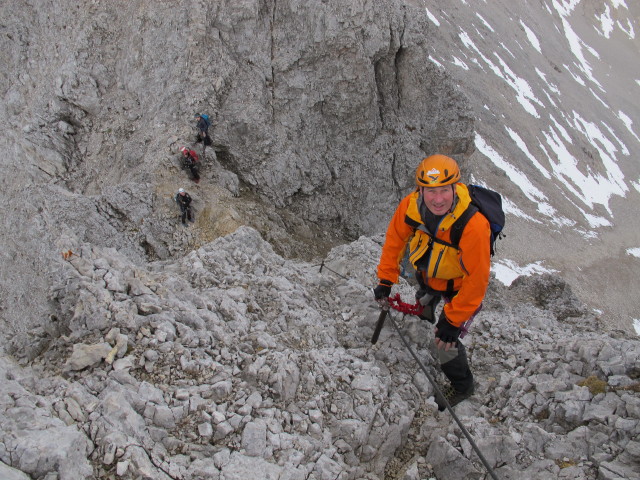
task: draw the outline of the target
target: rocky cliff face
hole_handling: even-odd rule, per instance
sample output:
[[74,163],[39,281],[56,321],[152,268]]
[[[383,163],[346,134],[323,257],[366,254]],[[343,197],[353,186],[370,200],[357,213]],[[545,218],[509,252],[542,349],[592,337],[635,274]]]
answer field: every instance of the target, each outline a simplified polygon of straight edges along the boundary
[[[462,478],[483,478],[486,472],[448,413],[437,414],[430,385],[389,324],[378,346],[368,344],[376,314],[370,292],[381,238],[357,237],[381,232],[398,200],[410,187],[417,158],[439,151],[453,155],[477,178],[501,178],[474,150],[478,117],[483,125],[497,120],[483,113],[491,82],[471,88],[438,61],[457,38],[430,20],[421,2],[256,1],[204,2],[75,2],[63,0],[0,5],[0,94],[0,147],[3,151],[0,307],[2,314],[0,381],[0,476],[8,478],[154,478],[407,479],[442,478],[454,467]],[[508,290],[495,281],[467,345],[480,383],[476,397],[456,408],[500,478],[633,478],[638,476],[638,341],[596,332],[612,325],[595,317],[561,277],[521,278]],[[212,147],[195,146],[201,157],[201,183],[190,183],[179,162],[178,147],[194,145],[193,113],[210,114]],[[431,372],[437,376],[429,349],[430,327],[409,316],[395,319]],[[183,186],[194,196],[196,223],[181,228],[172,195]],[[449,11],[450,25],[471,25],[472,9]],[[536,238],[522,219],[511,232]],[[412,298],[412,288],[404,281],[399,288],[406,299]],[[503,177],[510,199],[519,196]]]
[[[7,66],[2,83],[4,136],[6,183],[2,200],[10,209],[4,220],[3,242],[22,253],[7,257],[7,312],[15,324],[25,324],[12,313],[20,309],[27,284],[44,294],[47,289],[49,264],[59,257],[61,233],[130,252],[140,259],[168,258],[232,230],[241,223],[258,228],[282,253],[310,255],[341,238],[371,232],[387,221],[392,206],[410,183],[416,159],[436,151],[465,155],[472,150],[473,116],[451,81],[429,62],[424,31],[430,28],[423,15],[401,2],[386,2],[375,7],[367,2],[324,2],[310,7],[298,2],[222,2],[215,5],[135,2],[79,4],[62,1],[38,5],[4,6],[3,63]],[[204,155],[202,170],[207,182],[191,186],[197,198],[200,227],[192,237],[176,232],[170,198],[187,179],[177,168],[179,146],[193,143],[193,114],[207,111],[213,120],[211,134],[214,144]],[[31,318],[46,315],[47,306],[35,303]],[[23,280],[27,269],[34,270],[39,281]],[[24,258],[41,258],[31,266]]]

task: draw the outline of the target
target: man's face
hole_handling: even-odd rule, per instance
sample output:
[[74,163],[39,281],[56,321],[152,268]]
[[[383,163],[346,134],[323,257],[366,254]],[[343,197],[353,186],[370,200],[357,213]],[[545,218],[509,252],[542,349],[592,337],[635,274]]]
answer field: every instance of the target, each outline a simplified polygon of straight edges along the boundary
[[421,187],[421,192],[424,203],[429,210],[435,215],[439,216],[448,213],[452,208],[454,197],[454,185],[444,185],[446,186],[434,187]]

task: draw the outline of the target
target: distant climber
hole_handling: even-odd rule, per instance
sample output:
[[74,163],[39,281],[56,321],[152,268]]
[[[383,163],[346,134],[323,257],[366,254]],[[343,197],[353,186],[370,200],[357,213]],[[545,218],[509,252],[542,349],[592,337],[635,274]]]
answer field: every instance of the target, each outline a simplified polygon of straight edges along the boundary
[[[416,275],[420,288],[416,294],[416,300],[425,307],[419,316],[432,324],[436,322],[435,309],[442,298],[445,303],[435,327],[435,342],[441,367],[450,384],[442,390],[451,407],[474,394],[474,379],[468,363],[465,348],[459,338],[464,335],[475,315],[480,311],[489,281],[490,267],[490,226],[486,218],[478,212],[473,214],[464,228],[457,247],[451,244],[452,225],[470,205],[471,199],[467,185],[460,183],[460,170],[455,160],[444,155],[433,155],[423,159],[416,171],[417,188],[400,202],[389,224],[377,271],[379,284],[374,290],[375,299],[381,303],[388,302],[392,285],[398,281],[400,266],[407,244],[410,252],[409,260],[416,270]],[[441,398],[435,398],[440,411],[444,410],[446,405]]]
[[196,142],[203,142],[204,147],[212,144],[210,136],[209,138],[208,130],[211,124],[210,120],[208,115],[204,114],[196,113],[195,116],[196,120],[196,124],[197,134]]
[[197,153],[193,150],[188,149],[185,145],[179,149],[182,153],[183,168],[188,169],[191,175],[191,179],[198,184],[200,179],[199,170],[199,164],[198,166],[199,159]]
[[191,196],[181,187],[175,197],[175,202],[179,205],[181,212],[181,220],[183,225],[186,225],[186,220],[193,222],[194,220],[191,204],[192,200]]

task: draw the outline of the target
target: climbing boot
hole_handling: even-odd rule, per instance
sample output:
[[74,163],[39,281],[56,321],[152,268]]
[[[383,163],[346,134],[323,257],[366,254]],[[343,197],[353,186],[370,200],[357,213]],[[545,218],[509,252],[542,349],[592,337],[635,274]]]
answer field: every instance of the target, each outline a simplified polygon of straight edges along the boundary
[[445,411],[447,402],[451,407],[453,407],[464,400],[468,398],[474,394],[474,387],[472,383],[471,387],[464,392],[459,392],[452,387],[454,386],[448,385],[441,390],[444,396],[444,400],[438,395],[436,395],[436,402],[438,406],[438,411]]

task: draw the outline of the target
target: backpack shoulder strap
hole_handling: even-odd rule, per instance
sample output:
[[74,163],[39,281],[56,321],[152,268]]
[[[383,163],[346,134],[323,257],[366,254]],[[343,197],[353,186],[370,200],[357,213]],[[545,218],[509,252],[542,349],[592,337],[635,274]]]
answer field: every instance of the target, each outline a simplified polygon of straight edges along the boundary
[[428,230],[425,226],[421,224],[421,225],[416,228],[416,230],[419,230],[429,236],[430,240],[430,242],[433,242],[441,244],[447,246],[452,247],[457,249],[457,242],[456,244],[448,242],[437,237]]
[[459,249],[459,242],[463,231],[472,216],[479,211],[478,207],[470,203],[466,210],[456,220],[451,226],[450,243],[438,238],[434,235],[422,224],[418,224],[412,225],[416,230],[420,230],[428,235],[433,242],[439,243],[454,248]]
[[451,227],[451,232],[450,236],[451,242],[457,249],[459,244],[463,231],[470,219],[479,209],[475,205],[471,204],[468,207],[453,224]]

